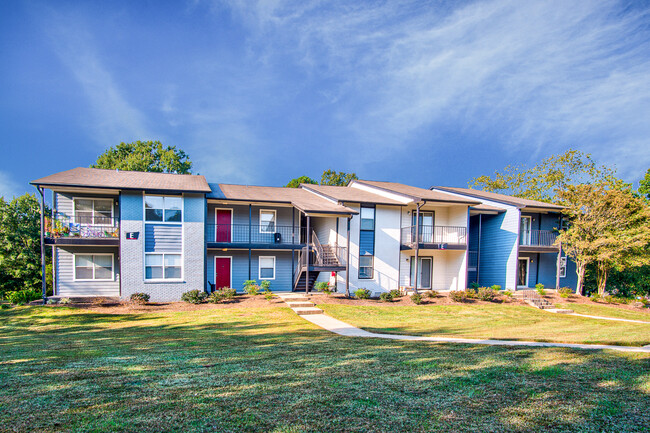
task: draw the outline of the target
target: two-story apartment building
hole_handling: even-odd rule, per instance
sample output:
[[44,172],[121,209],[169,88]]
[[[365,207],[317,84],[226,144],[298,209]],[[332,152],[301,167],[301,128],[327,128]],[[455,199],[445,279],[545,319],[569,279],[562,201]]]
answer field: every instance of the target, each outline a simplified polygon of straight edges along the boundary
[[270,281],[272,291],[312,290],[316,281],[335,281],[339,291],[366,288],[375,293],[397,289],[460,290],[472,283],[529,286],[539,281],[551,287],[550,272],[558,251],[546,231],[558,226],[558,208],[547,204],[524,204],[511,198],[486,198],[472,190],[424,189],[391,182],[356,180],[345,187],[312,185],[289,188],[208,183],[203,176],[76,168],[32,181],[42,194],[45,187],[52,191],[53,214],[44,225],[44,243],[53,246],[54,295],[63,297],[108,296],[127,298],[134,292],[147,292],[154,301],[179,300],[182,293],[194,289],[210,291],[227,286],[242,290],[245,280]]

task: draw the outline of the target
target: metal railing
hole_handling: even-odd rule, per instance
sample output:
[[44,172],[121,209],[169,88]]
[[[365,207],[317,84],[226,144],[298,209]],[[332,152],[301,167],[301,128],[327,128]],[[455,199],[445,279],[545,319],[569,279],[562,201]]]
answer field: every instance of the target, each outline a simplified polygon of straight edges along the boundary
[[555,232],[546,230],[523,230],[520,235],[520,245],[525,246],[554,246],[556,240],[558,235]]
[[346,262],[347,252],[347,248],[329,244],[323,245],[320,242],[315,232],[312,232],[312,243],[314,255],[314,259],[313,264],[321,266],[344,266]]
[[78,238],[119,238],[119,219],[114,217],[98,216],[76,216],[72,218],[63,215],[59,215],[56,219],[45,217],[45,237],[52,238],[77,237]]
[[[421,225],[419,229],[418,243],[423,244],[442,244],[465,245],[467,241],[466,234],[466,227],[458,226],[439,226]],[[416,234],[416,226],[408,226],[401,228],[401,243],[404,245],[411,245],[415,244]]]
[[206,224],[206,241],[209,243],[213,242],[222,243],[245,244],[301,244],[301,234],[305,233],[305,229],[295,226],[282,226],[268,227],[267,225],[229,224]]
[[473,269],[475,270],[478,266],[478,260],[479,256],[478,255],[478,251],[468,251],[468,267]]

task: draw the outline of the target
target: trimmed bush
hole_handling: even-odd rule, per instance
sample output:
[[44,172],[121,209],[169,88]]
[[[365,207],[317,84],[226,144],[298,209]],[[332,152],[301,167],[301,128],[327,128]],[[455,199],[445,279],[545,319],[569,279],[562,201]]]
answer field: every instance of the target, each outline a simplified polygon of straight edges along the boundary
[[389,292],[382,292],[380,295],[380,300],[383,302],[391,302],[393,299],[393,297],[391,293]]
[[590,295],[590,299],[594,302],[596,302],[600,301],[601,297],[601,295],[599,293],[595,292]]
[[439,294],[436,290],[430,290],[426,292],[426,296],[431,299],[436,298],[440,295]]
[[207,294],[203,291],[197,290],[199,289],[195,289],[189,291],[182,294],[181,299],[182,301],[193,304],[198,304],[203,303],[207,296]]
[[470,288],[465,291],[466,298],[469,299],[475,299],[477,298],[477,294],[476,290]]
[[34,289],[24,289],[17,291],[10,291],[5,293],[5,298],[11,303],[15,305],[22,305],[30,302],[35,300],[42,299],[42,294],[40,290]]
[[324,293],[329,296],[333,291],[331,287],[328,282],[317,282],[314,286],[315,289],[320,292]]
[[510,290],[505,290],[503,293],[503,295],[507,296],[508,298],[512,298],[513,296],[513,292]]
[[246,280],[243,285],[244,287],[244,291],[249,295],[254,296],[259,294],[260,286],[258,286],[256,280]]
[[419,306],[422,302],[422,297],[419,293],[415,293],[410,296],[411,301],[415,304]]
[[131,294],[130,298],[129,298],[131,303],[143,305],[148,303],[150,299],[150,295],[145,293],[138,292],[136,293]]
[[483,301],[487,301],[491,302],[495,300],[496,296],[496,293],[494,289],[490,287],[482,287],[478,289],[478,295],[477,293],[478,299],[479,299]]
[[462,290],[458,290],[456,291],[450,291],[449,293],[449,297],[455,302],[464,302],[467,298],[467,292]]
[[402,292],[400,290],[396,289],[392,289],[389,293],[391,294],[392,299],[397,299],[403,296]]
[[211,303],[219,303],[223,301],[233,299],[236,294],[236,290],[228,287],[223,287],[223,288],[216,290],[207,297],[207,301]]
[[544,285],[540,283],[537,283],[535,287],[536,290],[539,295],[542,296],[546,295],[546,293]]
[[573,294],[573,290],[571,288],[567,287],[563,287],[558,290],[560,297],[564,298],[568,298]]
[[491,288],[493,290],[496,292],[500,291],[502,287],[503,286],[498,285],[494,284],[496,285],[492,285]]
[[261,287],[262,291],[270,291],[271,282],[268,280],[263,280],[260,284],[260,289]]
[[364,288],[361,288],[355,291],[355,297],[359,299],[368,299],[372,296],[371,295],[370,291]]
[[64,297],[65,298],[60,298],[59,300],[59,304],[70,304],[71,302],[72,301],[68,298]]

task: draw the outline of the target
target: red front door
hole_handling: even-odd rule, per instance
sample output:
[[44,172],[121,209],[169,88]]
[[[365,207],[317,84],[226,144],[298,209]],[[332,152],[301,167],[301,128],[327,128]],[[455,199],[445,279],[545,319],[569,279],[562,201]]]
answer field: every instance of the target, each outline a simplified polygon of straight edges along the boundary
[[228,209],[216,209],[216,242],[232,242],[232,237],[231,235],[232,231],[232,211]]
[[224,287],[231,287],[231,257],[215,257],[215,286],[217,290]]

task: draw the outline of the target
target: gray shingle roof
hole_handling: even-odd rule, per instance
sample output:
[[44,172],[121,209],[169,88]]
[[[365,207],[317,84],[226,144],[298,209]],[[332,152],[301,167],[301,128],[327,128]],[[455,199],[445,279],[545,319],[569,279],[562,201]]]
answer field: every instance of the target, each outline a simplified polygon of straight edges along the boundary
[[480,204],[480,202],[475,200],[453,197],[449,195],[435,191],[393,182],[356,180],[352,182],[355,182],[375,187],[403,195],[419,201],[435,202],[452,203],[474,205]]
[[53,174],[30,182],[31,184],[50,187],[57,186],[138,190],[151,190],[206,193],[211,191],[204,176],[200,175],[123,171],[79,167],[73,169]]
[[315,192],[341,202],[366,203],[389,205],[399,205],[403,207],[404,203],[399,201],[384,197],[380,195],[356,188],[339,186],[320,185],[306,184],[302,184],[301,187]]
[[444,191],[448,191],[454,193],[466,195],[472,197],[481,198],[515,206],[521,208],[530,207],[557,210],[561,210],[565,207],[558,205],[539,201],[520,198],[502,194],[466,188],[450,187],[439,187],[432,187]]

